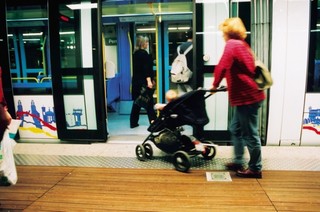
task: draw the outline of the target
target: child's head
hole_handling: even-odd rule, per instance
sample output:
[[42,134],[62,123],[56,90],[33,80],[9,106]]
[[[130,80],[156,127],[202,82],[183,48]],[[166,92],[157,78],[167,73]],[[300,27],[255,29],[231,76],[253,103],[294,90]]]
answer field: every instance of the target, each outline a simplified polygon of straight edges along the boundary
[[167,102],[171,102],[172,101],[178,97],[178,93],[174,90],[168,90],[166,93],[165,97],[166,97]]

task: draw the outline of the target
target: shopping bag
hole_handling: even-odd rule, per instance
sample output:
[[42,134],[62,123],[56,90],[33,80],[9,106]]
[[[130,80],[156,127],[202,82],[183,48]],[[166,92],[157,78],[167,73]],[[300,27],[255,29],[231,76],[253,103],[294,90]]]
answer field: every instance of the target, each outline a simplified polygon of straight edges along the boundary
[[0,166],[0,185],[4,185],[6,186],[11,185],[15,185],[17,182],[17,178],[18,180],[15,162],[14,160],[13,149],[16,144],[14,140],[9,137],[9,130],[6,130],[2,141],[1,142],[1,148],[2,160]]
[[145,108],[145,110],[148,106],[150,102],[153,95],[154,89],[151,89],[144,86],[142,86],[140,91],[140,95],[138,96],[134,102],[136,104],[141,107]]
[[256,60],[255,63],[256,67],[255,70],[254,81],[255,81],[257,85],[259,90],[265,90],[271,87],[273,83],[273,80],[270,72],[266,66],[259,60]]
[[0,185],[8,186],[10,185],[14,185],[16,184],[18,179],[17,174],[13,151],[16,144],[16,141],[12,139],[14,138],[17,132],[21,122],[21,120],[17,120],[13,119],[5,132],[2,140],[0,146]]

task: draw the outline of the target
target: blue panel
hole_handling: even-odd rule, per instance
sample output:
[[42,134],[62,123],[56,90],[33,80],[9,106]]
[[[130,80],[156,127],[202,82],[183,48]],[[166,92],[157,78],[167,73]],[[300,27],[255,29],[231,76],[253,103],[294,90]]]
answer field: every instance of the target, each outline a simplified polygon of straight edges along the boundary
[[163,85],[164,73],[160,70],[163,70],[163,64],[162,62],[164,58],[162,58],[162,48],[160,47],[164,46],[162,44],[161,34],[162,36],[161,24],[158,24],[158,34],[155,36],[158,36],[158,45],[157,43],[158,49],[157,55],[158,62],[157,60],[158,68],[157,72],[158,74],[157,78],[158,88],[158,94],[157,92],[159,102],[164,102],[163,93]]
[[[168,28],[168,22],[167,22],[165,23],[164,24],[164,30],[165,30],[163,34],[164,34],[164,56],[166,59],[165,58],[164,77],[164,91],[165,91],[169,90],[170,86],[170,72],[171,68],[169,62],[169,47],[168,42],[169,44],[169,38],[168,33],[169,35]],[[164,98],[163,97],[163,102],[165,102]]]
[[14,83],[12,84],[13,88],[50,88],[52,87],[52,83],[50,82],[36,83],[26,82],[24,83]]
[[131,87],[131,52],[132,52],[130,43],[129,34],[129,24],[127,23],[119,23],[117,32],[118,34],[118,51],[119,65],[120,87],[120,99],[123,100],[131,100],[130,85]]

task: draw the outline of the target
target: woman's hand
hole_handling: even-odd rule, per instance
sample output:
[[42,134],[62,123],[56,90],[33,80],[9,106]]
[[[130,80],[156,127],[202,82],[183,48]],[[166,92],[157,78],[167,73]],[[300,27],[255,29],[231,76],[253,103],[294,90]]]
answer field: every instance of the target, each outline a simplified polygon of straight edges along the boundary
[[147,79],[146,77],[147,83],[147,87],[151,89],[153,88],[153,84],[151,79],[149,76]]
[[211,94],[215,94],[216,92],[216,90],[217,88],[213,86],[209,89],[211,90]]

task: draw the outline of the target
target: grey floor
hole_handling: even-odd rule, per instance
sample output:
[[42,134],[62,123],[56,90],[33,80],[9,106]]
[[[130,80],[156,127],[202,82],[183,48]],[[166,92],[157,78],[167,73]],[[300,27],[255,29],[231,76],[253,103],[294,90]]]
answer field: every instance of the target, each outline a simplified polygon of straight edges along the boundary
[[[148,125],[147,116],[144,114],[140,116],[139,128],[129,129],[129,116],[109,113],[108,128],[110,134],[108,140],[105,142],[82,144],[73,144],[54,142],[41,142],[19,141],[14,149],[16,165],[33,165],[56,166],[104,167],[115,168],[131,168],[154,169],[173,169],[172,159],[172,155],[167,154],[160,150],[152,143],[154,154],[153,160],[139,161],[135,154],[135,149],[137,145],[142,143],[149,133],[147,130]],[[320,147],[304,146],[306,147],[290,146],[265,146],[262,148],[263,170],[290,170],[313,171],[320,171]],[[217,154],[212,160],[204,160],[201,155],[191,158],[191,169],[212,170],[224,170],[224,164],[232,160],[233,150],[232,146],[216,146]],[[192,131],[186,125],[184,133],[189,135]],[[246,152],[244,157],[248,160],[248,153]]]

